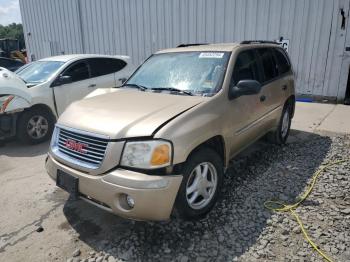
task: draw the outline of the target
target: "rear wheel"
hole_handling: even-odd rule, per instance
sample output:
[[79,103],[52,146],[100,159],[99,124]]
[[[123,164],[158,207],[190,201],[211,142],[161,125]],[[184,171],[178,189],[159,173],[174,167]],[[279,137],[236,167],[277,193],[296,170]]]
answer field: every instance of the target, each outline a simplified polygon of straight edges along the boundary
[[17,136],[20,141],[26,144],[37,144],[45,141],[49,139],[52,133],[54,127],[54,123],[53,118],[49,113],[43,110],[33,109],[34,110],[27,111],[22,114],[19,119],[17,127]]
[[209,148],[203,148],[192,154],[186,162],[183,171],[183,180],[179,190],[175,205],[176,213],[180,215],[180,217],[187,219],[192,219],[201,218],[211,210],[217,200],[220,189],[223,176],[223,163],[220,157],[216,152]]
[[290,130],[291,124],[292,114],[292,110],[291,106],[287,103],[284,107],[282,113],[277,129],[275,131],[268,135],[269,140],[273,143],[278,144],[285,144],[288,138]]

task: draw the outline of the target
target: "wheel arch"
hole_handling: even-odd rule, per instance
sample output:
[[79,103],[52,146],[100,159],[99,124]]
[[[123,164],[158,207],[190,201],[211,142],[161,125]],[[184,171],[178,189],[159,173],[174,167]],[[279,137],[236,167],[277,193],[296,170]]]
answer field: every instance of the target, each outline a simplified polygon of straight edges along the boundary
[[226,153],[226,147],[224,138],[220,135],[215,135],[217,136],[214,136],[201,143],[192,150],[187,157],[187,159],[194,153],[198,151],[200,149],[204,147],[206,147],[210,148],[215,151],[219,155],[223,162],[224,166],[226,166],[226,162],[227,158]]
[[23,112],[21,113],[33,110],[41,110],[47,112],[51,116],[53,121],[56,122],[56,117],[54,113],[50,107],[44,104],[38,103],[40,104],[36,104],[28,108],[25,108]]

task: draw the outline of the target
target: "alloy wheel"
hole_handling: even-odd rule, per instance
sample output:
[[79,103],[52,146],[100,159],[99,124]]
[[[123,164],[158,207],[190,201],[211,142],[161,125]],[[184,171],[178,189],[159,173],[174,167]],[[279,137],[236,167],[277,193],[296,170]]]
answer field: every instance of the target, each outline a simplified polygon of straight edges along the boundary
[[45,117],[38,115],[33,115],[29,120],[27,126],[27,132],[29,136],[33,139],[40,139],[44,137],[47,133],[49,129],[49,126],[48,121]]
[[210,202],[214,195],[217,188],[218,178],[217,171],[213,164],[209,162],[204,162],[197,165],[192,171],[187,182],[186,187],[186,196],[187,202],[190,207],[194,209],[201,209],[207,206]]

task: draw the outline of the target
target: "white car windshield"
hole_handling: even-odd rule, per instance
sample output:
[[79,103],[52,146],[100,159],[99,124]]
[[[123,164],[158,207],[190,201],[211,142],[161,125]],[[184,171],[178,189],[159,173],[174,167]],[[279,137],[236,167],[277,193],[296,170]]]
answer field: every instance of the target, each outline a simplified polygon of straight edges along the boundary
[[37,84],[45,82],[54,74],[55,74],[60,67],[64,64],[64,62],[54,61],[36,61],[22,67],[15,72],[18,76],[26,82],[29,83],[33,83]]
[[178,52],[174,53],[168,53],[152,55],[135,73],[124,86],[132,86],[141,87],[144,91],[148,89],[155,91],[160,91],[164,90],[181,92],[185,92],[194,95],[203,95],[210,96],[215,94],[221,89],[227,66],[228,61],[230,56],[230,52]]

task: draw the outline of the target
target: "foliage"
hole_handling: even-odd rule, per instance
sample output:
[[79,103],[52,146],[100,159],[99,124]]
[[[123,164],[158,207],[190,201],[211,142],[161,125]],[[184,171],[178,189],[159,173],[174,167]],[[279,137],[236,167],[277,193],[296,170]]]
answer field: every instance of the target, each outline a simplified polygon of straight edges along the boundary
[[0,39],[5,38],[14,38],[19,40],[20,49],[24,49],[25,47],[24,37],[23,33],[23,29],[22,24],[19,24],[13,23],[6,26],[0,25]]

